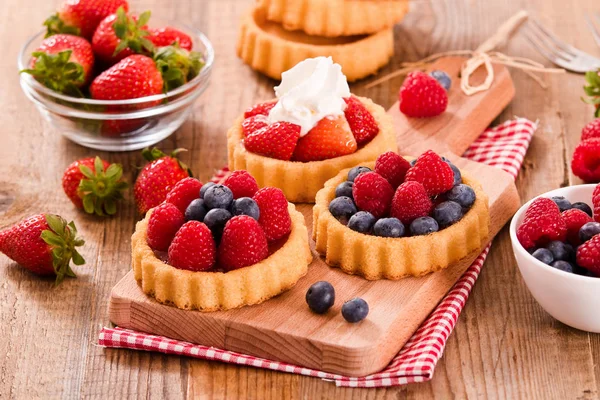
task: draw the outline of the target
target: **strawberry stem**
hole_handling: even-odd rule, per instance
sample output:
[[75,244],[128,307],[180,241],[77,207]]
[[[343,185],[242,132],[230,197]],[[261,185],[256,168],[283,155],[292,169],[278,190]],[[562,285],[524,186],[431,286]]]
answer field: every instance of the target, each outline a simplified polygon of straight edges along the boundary
[[121,179],[123,174],[122,166],[119,164],[111,164],[105,171],[103,161],[97,156],[94,162],[94,171],[90,168],[84,165],[80,165],[79,168],[85,178],[81,180],[78,188],[78,192],[82,198],[83,206],[86,213],[95,214],[99,216],[112,215],[116,214],[116,203],[123,198],[123,192],[128,188],[128,184]]
[[68,34],[79,36],[80,34],[80,29],[76,27],[68,25],[61,19],[58,13],[56,13],[45,20],[43,25],[47,27],[46,38],[59,33]]
[[53,214],[46,214],[45,216],[49,229],[42,231],[41,237],[49,246],[51,250],[54,271],[56,275],[55,286],[61,283],[65,277],[76,277],[70,266],[71,259],[75,265],[82,265],[86,262],[76,248],[82,246],[85,242],[81,239],[77,237],[77,230],[73,222],[68,223],[60,216]]
[[116,13],[117,17],[113,25],[115,35],[120,39],[119,43],[115,49],[113,56],[115,56],[122,51],[129,48],[136,53],[141,54],[154,54],[155,48],[152,42],[146,38],[150,34],[146,27],[151,15],[150,11],[143,12],[137,20],[129,17],[123,7],[119,7]]
[[72,54],[72,50],[66,50],[53,54],[48,54],[44,52],[33,52],[32,56],[36,59],[33,68],[21,70],[20,73],[27,73],[31,75],[47,87],[53,90],[61,93],[65,93],[82,97],[79,87],[85,83],[85,73],[82,65],[69,60]]
[[162,47],[157,50],[154,57],[157,67],[161,73],[164,81],[163,91],[167,92],[183,85],[198,75],[204,64],[203,55],[198,52],[191,52],[180,48],[177,43],[174,45]]
[[590,97],[581,99],[586,103],[595,105],[596,107],[595,117],[600,117],[600,69],[594,71],[588,71],[585,75],[587,85],[583,87],[585,94]]

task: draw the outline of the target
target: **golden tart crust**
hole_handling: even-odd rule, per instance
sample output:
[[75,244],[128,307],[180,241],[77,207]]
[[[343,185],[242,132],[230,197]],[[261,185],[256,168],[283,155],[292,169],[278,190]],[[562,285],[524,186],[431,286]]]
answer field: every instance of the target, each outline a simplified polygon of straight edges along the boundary
[[132,238],[132,264],[135,277],[144,292],[161,303],[172,305],[182,309],[205,311],[227,310],[261,303],[293,287],[299,279],[305,275],[312,258],[308,242],[308,234],[303,215],[295,209],[294,205],[289,202],[288,207],[292,222],[292,229],[285,243],[271,255],[257,264],[228,272],[196,272],[178,269],[161,261],[147,244],[146,236],[148,220],[152,211],[148,212],[145,219],[138,222]]
[[373,116],[379,127],[380,131],[371,141],[351,154],[321,161],[303,162],[280,160],[259,155],[246,151],[243,142],[243,134],[241,126],[243,120],[243,116],[237,120],[227,133],[228,153],[228,165],[231,170],[247,170],[256,180],[260,187],[274,186],[282,190],[289,201],[297,203],[302,202],[314,203],[316,194],[323,186],[327,180],[333,177],[342,169],[352,167],[358,164],[377,159],[378,155],[387,151],[397,151],[397,146],[395,134],[391,118],[384,109],[367,98],[357,97]]
[[[399,238],[387,238],[361,234],[350,229],[338,221],[329,211],[329,204],[335,197],[335,186],[346,180],[349,168],[328,181],[323,189],[318,192],[313,212],[313,238],[316,243],[316,250],[325,257],[326,263],[331,266],[338,267],[348,274],[354,274],[362,276],[369,280],[386,279],[395,280],[410,276],[420,276],[446,268],[485,246],[488,241],[490,223],[488,197],[483,191],[481,185],[464,173],[463,182],[473,188],[476,194],[476,202],[458,223],[430,235]],[[361,165],[374,168],[374,162]]]
[[349,81],[354,81],[375,73],[380,68],[388,63],[393,54],[393,33],[391,28],[368,36],[351,36],[331,38],[308,35],[300,31],[287,31],[280,25],[266,19],[264,10],[256,8],[243,17],[241,24],[237,49],[238,56],[247,64],[254,69],[276,80],[280,80],[282,73],[294,67],[297,63],[306,59],[321,56],[331,56],[334,62],[340,64],[344,73]]
[[395,24],[401,21],[408,11],[409,5],[408,0],[258,0],[257,7],[263,9],[268,20],[280,23],[286,30],[301,30],[310,35],[331,37],[370,34],[391,28]]

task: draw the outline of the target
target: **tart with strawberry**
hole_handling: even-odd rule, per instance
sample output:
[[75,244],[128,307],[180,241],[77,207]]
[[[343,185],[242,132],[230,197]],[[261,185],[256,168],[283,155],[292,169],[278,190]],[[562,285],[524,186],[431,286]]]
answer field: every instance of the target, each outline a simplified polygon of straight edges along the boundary
[[273,186],[281,188],[290,202],[314,202],[315,195],[325,182],[341,170],[375,158],[380,153],[397,148],[395,135],[391,119],[380,106],[368,99],[351,95],[346,78],[341,71],[341,67],[329,58],[319,57],[305,60],[283,74],[281,84],[275,88],[277,99],[256,105],[247,110],[234,124],[228,133],[228,157],[230,170],[248,170],[256,179],[260,187]]
[[305,274],[312,259],[304,218],[286,198],[281,190],[273,187],[259,188],[253,177],[247,171],[234,171],[218,184],[210,182],[203,184],[191,176],[179,181],[168,194],[165,201],[148,211],[144,220],[138,222],[132,238],[132,263],[135,277],[145,293],[161,303],[173,305],[179,308],[206,311],[226,310],[260,303],[289,289]]
[[490,223],[488,198],[477,181],[462,172],[448,160],[428,150],[415,160],[410,161],[393,152],[384,153],[374,162],[365,163],[353,168],[340,171],[338,175],[328,181],[318,193],[313,211],[313,238],[316,243],[316,249],[330,266],[338,267],[346,273],[360,275],[370,280],[383,279],[398,279],[410,276],[420,276],[445,268],[481,250],[488,240]]

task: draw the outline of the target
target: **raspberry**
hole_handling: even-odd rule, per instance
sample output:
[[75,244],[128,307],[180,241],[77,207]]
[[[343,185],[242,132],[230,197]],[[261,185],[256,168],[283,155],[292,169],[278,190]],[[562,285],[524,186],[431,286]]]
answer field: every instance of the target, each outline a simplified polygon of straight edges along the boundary
[[154,208],[148,222],[147,233],[147,244],[153,249],[159,251],[167,251],[171,243],[177,232],[185,222],[184,214],[175,205],[165,202]]
[[244,140],[244,144],[247,150],[254,153],[267,157],[283,160],[290,160],[295,149],[300,135],[300,126],[286,122],[277,122],[248,134]]
[[369,142],[379,133],[379,128],[374,118],[362,103],[360,100],[354,97],[350,97],[345,99],[344,99],[347,105],[344,113],[358,146],[360,146]]
[[281,238],[288,234],[291,230],[291,220],[288,209],[288,203],[283,192],[279,188],[267,187],[257,191],[253,198],[259,206],[260,213],[258,222],[264,231],[266,237],[270,242]]
[[421,183],[425,188],[429,196],[434,196],[449,191],[454,186],[454,173],[449,165],[441,159],[441,157],[431,150],[429,150],[418,157],[414,166],[410,168],[406,174],[405,181],[415,181]]
[[226,186],[231,190],[233,194],[233,198],[236,199],[243,197],[253,197],[258,190],[258,185],[255,179],[247,171],[243,170],[233,171],[233,172],[225,178],[222,184]]
[[517,230],[517,237],[519,241],[525,249],[544,246],[550,242],[555,240],[565,242],[567,234],[567,226],[561,215],[558,207],[555,202],[548,198],[537,198],[526,211],[524,220]]
[[175,236],[168,250],[168,263],[175,268],[193,271],[205,271],[210,269],[214,266],[216,259],[216,246],[211,231],[204,223],[197,221],[187,221],[179,230]]
[[266,117],[262,115],[257,115],[245,119],[242,123],[242,128],[243,136],[246,137],[252,133],[267,126],[268,126],[268,121]]
[[414,71],[407,76],[400,89],[399,95],[400,107],[400,111],[409,117],[423,118],[436,116],[442,113],[446,110],[448,102],[447,92],[436,79],[421,71]]
[[571,166],[573,173],[574,174],[586,182],[600,182],[600,137],[598,138],[592,138],[582,142],[577,146],[573,155]]
[[581,141],[585,141],[592,138],[600,138],[600,118],[596,119],[585,126],[582,131]]
[[600,222],[600,183],[595,189],[593,193],[592,199],[593,209],[594,220],[597,222]]
[[579,235],[579,231],[582,226],[589,222],[592,222],[592,218],[587,214],[583,211],[574,208],[565,211],[561,214],[567,228],[567,238],[568,242],[574,246],[578,246],[581,242]]
[[375,171],[387,180],[395,190],[404,181],[407,171],[411,167],[409,162],[394,152],[390,151],[380,155],[376,160]]
[[576,259],[578,265],[586,269],[596,275],[600,275],[600,235],[596,235],[590,240],[585,243],[578,248],[577,253]]
[[183,179],[175,184],[175,185],[167,195],[165,201],[174,205],[183,213],[184,213],[191,202],[199,197],[199,194],[202,184],[199,180],[191,177]]
[[271,110],[276,104],[277,103],[273,101],[269,101],[269,102],[260,103],[253,106],[247,109],[244,114],[244,118],[247,119],[253,116],[259,115],[268,116]]
[[228,271],[241,268],[255,264],[265,259],[268,255],[268,245],[266,236],[258,222],[251,217],[244,215],[239,215],[230,219],[225,226],[219,249],[219,263],[224,269]]
[[386,215],[389,211],[394,191],[392,187],[388,181],[376,172],[367,172],[361,174],[355,179],[352,191],[354,200],[359,210],[370,212],[375,218],[380,218]]
[[433,208],[433,204],[422,184],[413,181],[409,181],[400,185],[397,189],[392,200],[391,212],[391,216],[398,219],[405,224],[409,224],[415,219],[428,216]]

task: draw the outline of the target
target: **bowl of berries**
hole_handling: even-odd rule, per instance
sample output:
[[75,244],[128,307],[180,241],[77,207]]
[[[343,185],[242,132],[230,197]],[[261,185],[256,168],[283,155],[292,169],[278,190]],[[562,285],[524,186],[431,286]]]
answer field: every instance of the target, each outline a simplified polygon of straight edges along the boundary
[[178,129],[192,111],[193,103],[208,87],[214,52],[212,45],[203,33],[192,27],[155,18],[148,12],[138,14],[130,12],[126,0],[111,0],[103,3],[93,1],[65,2],[55,15],[45,20],[46,29],[32,36],[22,48],[18,57],[21,87],[26,95],[50,124],[69,139],[83,146],[106,151],[128,151],[144,148],[164,139]]
[[589,332],[600,332],[600,263],[600,185],[579,185],[554,190],[532,200],[523,206],[514,216],[510,228],[510,233],[514,254],[523,279],[535,299],[551,316],[569,326]]

